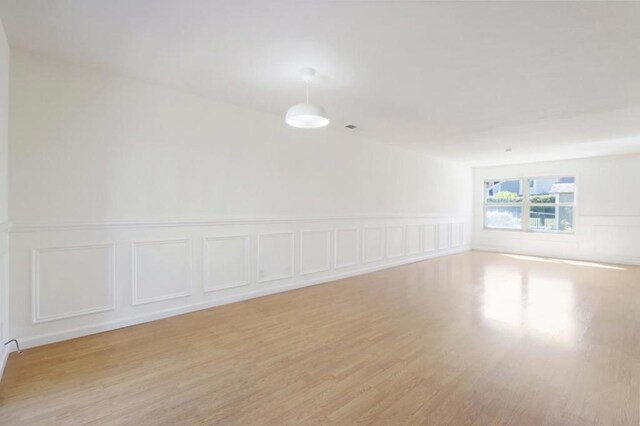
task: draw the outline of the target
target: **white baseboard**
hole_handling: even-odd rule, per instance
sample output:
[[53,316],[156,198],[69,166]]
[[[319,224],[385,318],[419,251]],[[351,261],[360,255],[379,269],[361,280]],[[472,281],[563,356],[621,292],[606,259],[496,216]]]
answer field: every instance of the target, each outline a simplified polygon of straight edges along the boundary
[[121,328],[192,312],[273,294],[320,284],[336,281],[342,279],[374,272],[420,261],[468,251],[471,247],[465,246],[453,249],[444,250],[413,257],[381,265],[372,266],[316,278],[303,280],[279,286],[266,288],[233,295],[209,301],[201,302],[148,314],[120,319],[99,324],[51,333],[28,338],[19,338],[22,349],[30,348]]
[[3,345],[0,349],[0,379],[1,381],[3,375],[6,364],[7,364],[8,358],[11,352],[10,347],[7,345]]

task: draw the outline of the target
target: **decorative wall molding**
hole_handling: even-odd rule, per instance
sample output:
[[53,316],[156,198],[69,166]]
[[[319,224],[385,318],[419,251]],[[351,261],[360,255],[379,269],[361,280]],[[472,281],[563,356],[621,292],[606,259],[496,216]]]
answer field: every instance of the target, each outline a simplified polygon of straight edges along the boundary
[[199,227],[233,225],[287,224],[325,222],[403,220],[413,220],[417,221],[424,220],[439,222],[449,221],[453,218],[462,219],[471,219],[472,215],[458,216],[410,215],[399,216],[389,215],[365,215],[361,216],[346,216],[271,218],[267,217],[259,218],[220,218],[185,220],[143,221],[111,221],[89,222],[45,223],[15,223],[5,222],[11,233],[88,230],[117,229],[130,229],[176,227]]
[[181,306],[173,307],[159,311],[110,321],[97,324],[86,325],[50,332],[46,332],[20,339],[21,345],[25,349],[97,333],[170,317],[200,310],[291,290],[321,284],[403,265],[467,251],[470,248],[462,248],[453,250],[424,254],[417,258],[405,259],[398,259],[391,263],[383,265],[369,265],[354,271],[335,273],[326,276],[309,278],[299,282],[282,284],[225,296],[217,299],[202,301]]
[[[385,257],[386,249],[385,245],[386,229],[385,227],[366,227],[363,231],[362,249],[363,255],[363,263],[370,263],[383,260]],[[373,251],[370,247],[368,250],[368,236],[374,233],[378,233],[378,239],[379,247],[378,245],[379,254],[371,256],[369,252]]]
[[594,241],[594,251],[597,256],[612,256],[617,258],[632,259],[640,259],[640,244],[637,243],[640,241],[640,225],[596,225],[593,227]]
[[[403,257],[405,250],[405,243],[404,226],[387,226],[385,232],[385,256],[390,259],[392,258]],[[397,242],[399,244],[399,248],[398,246],[394,252],[393,249],[394,249],[393,244]],[[399,237],[399,241],[395,241],[398,239]]]
[[[132,305],[134,306],[157,302],[191,296],[193,289],[193,273],[192,240],[188,238],[183,238],[179,239],[152,240],[148,241],[133,241],[131,253],[131,275]],[[188,288],[186,291],[180,291],[149,297],[140,297],[139,294],[141,289],[140,276],[140,261],[138,257],[138,251],[140,247],[153,246],[177,245],[181,243],[186,251],[186,271],[188,274],[186,281]],[[170,265],[171,259],[166,262],[158,262],[158,265]]]
[[637,242],[640,237],[640,216],[599,216],[582,215],[578,213],[574,221],[578,223],[575,233],[568,234],[554,233],[499,230],[489,230],[483,229],[482,217],[476,217],[473,223],[473,232],[471,245],[478,250],[557,258],[570,258],[576,260],[633,265],[640,265],[640,250]]
[[437,247],[441,250],[451,247],[451,223],[442,223],[437,225],[438,233],[437,239],[438,243]]
[[[18,306],[13,312],[7,334],[33,344],[40,344],[147,321],[236,301],[334,280],[466,250],[466,245],[453,249],[416,252],[417,248],[424,249],[424,229],[438,229],[439,224],[460,223],[461,219],[418,220],[402,218],[395,220],[347,220],[338,222],[239,225],[233,224],[212,228],[189,226],[185,228],[123,229],[113,232],[100,232],[95,229],[15,233],[11,237],[11,260],[12,272],[11,303]],[[104,252],[58,257],[47,257],[40,275],[45,274],[49,282],[41,282],[49,290],[54,288],[50,277],[62,282],[64,269],[54,267],[60,258],[69,263],[71,259],[89,259],[87,271],[94,271],[94,276],[124,277],[110,282],[109,303],[104,302],[105,279],[99,278],[86,288],[84,302],[68,304],[51,292],[44,311],[39,312],[39,320],[52,318],[51,314],[63,314],[58,321],[49,321],[36,327],[32,321],[32,291],[29,285],[33,272],[29,266],[31,249],[51,245],[62,247],[92,247],[97,239],[106,236],[112,241],[103,241]],[[98,274],[101,253],[110,261],[109,273]],[[62,287],[71,289],[83,283],[81,278]],[[91,297],[89,290],[103,291],[99,296]],[[412,238],[411,246],[407,247],[407,233]],[[203,286],[198,289],[192,288],[195,284]],[[199,268],[195,277],[193,267]]]
[[[360,248],[361,244],[360,233],[360,228],[343,228],[341,229],[334,229],[334,268],[338,269],[355,266],[359,264],[360,256]],[[354,234],[355,242],[355,250],[353,258],[355,260],[352,262],[340,263],[339,260],[340,249],[339,244],[340,239],[340,235],[345,233],[350,233]]]
[[465,222],[461,222],[462,243],[462,245],[468,245],[470,241],[469,240],[469,239],[471,232],[470,233],[471,228],[470,224],[465,224]]
[[[101,243],[97,244],[67,245],[32,249],[32,322],[36,324],[86,315],[113,310],[115,309],[116,301],[115,276],[115,244],[111,243]],[[45,316],[41,314],[41,256],[46,253],[67,252],[85,250],[93,250],[96,249],[106,249],[107,253],[107,263],[108,267],[106,280],[110,303],[102,306],[96,306],[83,309],[79,309],[58,314]],[[72,275],[81,274],[81,271],[68,271]],[[81,278],[82,274],[77,277]]]
[[12,222],[8,221],[3,221],[5,222],[0,222],[0,233],[3,232],[9,232],[11,229],[13,225]]
[[[300,275],[305,275],[329,271],[331,268],[331,230],[304,230],[300,232]],[[326,261],[321,267],[318,267],[307,270],[304,269],[305,259],[305,235],[309,235],[311,234],[324,234],[325,242],[324,250]]]
[[438,239],[437,224],[423,224],[422,229],[423,241],[422,248],[424,252],[432,252],[438,249]]
[[0,348],[0,379],[1,381],[3,375],[6,364],[11,351],[9,347],[3,344]]
[[[295,236],[294,232],[273,232],[271,233],[262,233],[258,235],[257,275],[259,283],[263,283],[290,278],[294,277],[294,265],[295,261],[294,252]],[[264,265],[263,261],[266,256],[265,251],[262,247],[263,240],[277,237],[287,237],[289,240],[288,244],[289,246],[289,255],[285,257],[288,259],[288,266],[280,269],[287,269],[289,272],[276,273],[269,275],[265,273],[265,268],[269,265]]]
[[[406,255],[411,256],[419,254],[422,252],[423,238],[422,234],[422,230],[423,226],[419,225],[406,225],[405,230],[405,243]],[[416,241],[413,241],[412,236],[415,235]],[[412,251],[412,242],[415,247]]]
[[464,227],[464,223],[452,223],[450,226],[450,246],[453,248],[458,247],[463,244]]
[[[250,284],[251,280],[251,270],[250,235],[235,235],[233,236],[205,237],[203,240],[203,257],[202,261],[203,269],[203,276],[202,280],[204,293],[215,291],[223,290],[242,286]],[[239,279],[232,279],[217,285],[211,286],[208,285],[212,274],[210,267],[210,256],[211,252],[210,245],[216,242],[241,242],[246,253],[236,260],[246,262],[243,269],[245,276]],[[225,259],[224,265],[221,265],[222,269],[229,266],[225,263],[232,261],[229,259]]]

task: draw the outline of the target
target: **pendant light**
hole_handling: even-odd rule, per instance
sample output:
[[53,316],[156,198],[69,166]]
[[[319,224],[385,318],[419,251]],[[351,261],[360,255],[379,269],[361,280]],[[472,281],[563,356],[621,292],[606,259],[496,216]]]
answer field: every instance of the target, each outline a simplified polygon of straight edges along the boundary
[[289,108],[286,114],[286,123],[292,127],[303,128],[318,128],[327,126],[330,122],[323,107],[316,104],[309,103],[309,83],[314,79],[316,71],[312,68],[304,68],[301,72],[302,78],[306,85],[306,103],[296,104]]

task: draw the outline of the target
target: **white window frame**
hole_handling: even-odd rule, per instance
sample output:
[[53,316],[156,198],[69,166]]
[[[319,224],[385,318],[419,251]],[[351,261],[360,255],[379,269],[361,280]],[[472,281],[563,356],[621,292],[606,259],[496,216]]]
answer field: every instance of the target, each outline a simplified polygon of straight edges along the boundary
[[[578,190],[578,180],[576,176],[572,174],[552,174],[554,175],[519,177],[488,179],[484,179],[482,189],[483,217],[483,229],[490,231],[500,231],[523,232],[538,234],[549,234],[572,235],[576,233],[576,225]],[[574,181],[574,198],[573,202],[558,202],[553,204],[547,203],[530,203],[530,194],[531,182],[536,179],[560,178],[561,177],[573,177]],[[573,207],[572,227],[572,231],[548,230],[534,230],[530,229],[530,207],[550,207],[552,206],[557,207]],[[487,203],[487,196],[486,192],[487,184],[495,181],[521,181],[522,193],[523,198],[522,202],[510,203]],[[522,211],[521,224],[521,228],[504,228],[488,227],[486,221],[488,207],[521,207]]]

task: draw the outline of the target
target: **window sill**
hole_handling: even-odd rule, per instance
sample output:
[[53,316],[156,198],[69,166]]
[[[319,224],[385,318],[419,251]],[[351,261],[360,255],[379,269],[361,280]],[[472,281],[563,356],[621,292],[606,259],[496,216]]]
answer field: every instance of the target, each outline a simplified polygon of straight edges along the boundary
[[577,236],[575,230],[571,232],[541,231],[526,231],[518,229],[503,229],[482,227],[482,231],[487,231],[491,233],[499,234],[503,233],[518,238],[532,240],[548,240],[569,241],[576,240]]
[[550,234],[555,235],[575,235],[575,230],[570,232],[558,231],[536,231],[517,229],[501,228],[497,228],[483,227],[483,230],[488,231],[497,231],[516,232],[525,234],[538,235],[546,235]]

